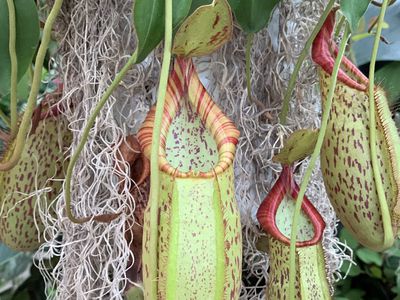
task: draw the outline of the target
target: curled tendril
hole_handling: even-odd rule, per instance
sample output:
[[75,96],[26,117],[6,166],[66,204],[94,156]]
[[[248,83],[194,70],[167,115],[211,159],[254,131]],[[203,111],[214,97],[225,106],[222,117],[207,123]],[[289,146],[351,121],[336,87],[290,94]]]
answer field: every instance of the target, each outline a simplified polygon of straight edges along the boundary
[[[23,115],[20,127],[16,136],[15,148],[9,160],[5,162],[0,163],[0,171],[6,171],[12,169],[18,162],[24,149],[25,141],[29,131],[33,112],[36,106],[36,99],[40,89],[42,70],[43,64],[47,50],[51,37],[51,33],[53,25],[62,5],[63,0],[56,0],[45,23],[41,43],[36,57],[32,84],[25,111]],[[11,126],[13,122],[11,119]]]

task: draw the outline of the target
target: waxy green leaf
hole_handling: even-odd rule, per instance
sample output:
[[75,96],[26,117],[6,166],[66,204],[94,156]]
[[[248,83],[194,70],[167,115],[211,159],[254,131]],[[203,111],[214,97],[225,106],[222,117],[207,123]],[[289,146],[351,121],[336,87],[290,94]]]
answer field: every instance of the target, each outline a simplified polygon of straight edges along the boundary
[[247,33],[255,33],[259,31],[265,27],[268,23],[270,18],[271,13],[275,7],[279,0],[230,0],[230,4],[234,12],[237,21],[243,30]]
[[[164,36],[165,20],[165,1],[159,0],[138,0],[134,2],[133,13],[133,20],[138,40],[138,45],[137,64],[144,60],[153,49],[160,43]],[[173,27],[179,25],[189,12],[191,5],[191,0],[173,0]]]
[[[37,8],[33,0],[14,0],[16,20],[16,51],[18,66],[18,80],[21,79],[27,70],[31,63],[39,41],[39,21],[37,12]],[[0,97],[8,94],[10,89],[10,83],[11,65],[9,51],[9,18],[7,0],[0,0],[0,82]]]
[[383,258],[382,257],[378,252],[371,250],[367,248],[361,248],[356,251],[357,257],[365,263],[368,264],[374,264],[378,266],[382,266],[383,262]]
[[346,18],[350,25],[350,28],[353,33],[357,30],[360,20],[366,11],[370,2],[370,0],[360,0],[356,1],[352,0],[341,0],[340,3],[340,7],[343,14]]

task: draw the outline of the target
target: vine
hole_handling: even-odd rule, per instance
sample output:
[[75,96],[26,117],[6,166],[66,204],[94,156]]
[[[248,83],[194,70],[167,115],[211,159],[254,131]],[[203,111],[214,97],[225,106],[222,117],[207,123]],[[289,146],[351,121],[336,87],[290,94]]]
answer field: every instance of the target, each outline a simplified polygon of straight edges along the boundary
[[317,141],[308,166],[301,184],[298,196],[297,196],[291,231],[290,243],[289,270],[289,299],[295,299],[295,286],[296,254],[295,252],[296,248],[297,230],[300,214],[301,207],[305,193],[305,191],[310,179],[318,156],[321,150],[323,141],[325,134],[330,113],[330,111],[334,94],[341,61],[344,55],[345,49],[349,36],[349,26],[347,22],[346,25],[344,35],[340,45],[339,51],[334,64],[332,75],[332,80],[329,87],[329,92],[324,107],[324,111],[322,116],[321,125],[318,135]]
[[[90,220],[90,217],[81,218],[77,218],[73,215],[71,205],[71,182],[73,170],[76,163],[89,136],[90,130],[94,124],[97,117],[104,106],[108,99],[127,73],[132,65],[136,62],[137,56],[137,50],[131,56],[128,61],[117,75],[111,84],[107,89],[95,107],[83,131],[82,136],[78,144],[77,148],[71,157],[68,167],[65,179],[65,194],[66,212],[69,219],[74,223],[81,224]],[[97,219],[100,221],[102,219]]]
[[11,121],[10,125],[11,135],[14,136],[18,130],[17,125],[18,118],[17,111],[17,84],[18,64],[16,50],[16,18],[14,0],[7,0],[8,9],[9,17],[9,52],[11,64],[11,77],[10,100],[10,107]]
[[332,8],[336,0],[330,0],[327,5],[320,18],[317,24],[314,28],[301,53],[297,61],[293,72],[290,77],[288,85],[284,98],[281,111],[279,115],[280,123],[285,126],[287,120],[287,116],[289,111],[289,104],[296,81],[303,62],[306,57],[311,46],[318,33],[322,27]]
[[246,78],[246,82],[248,95],[248,99],[253,103],[254,101],[252,97],[251,82],[251,50],[253,42],[254,37],[254,33],[248,33],[246,37],[245,59]]
[[391,223],[390,213],[388,208],[382,181],[377,158],[376,138],[375,93],[374,77],[375,67],[381,34],[383,26],[385,13],[388,5],[388,0],[383,0],[378,20],[377,28],[372,51],[369,72],[369,85],[368,89],[369,93],[369,112],[370,120],[369,124],[370,132],[370,150],[371,160],[375,183],[382,216],[384,232],[384,244],[386,245],[393,242],[393,235]]
[[40,46],[38,50],[35,62],[32,84],[27,103],[25,112],[23,115],[21,123],[16,137],[14,150],[9,160],[0,164],[0,171],[7,171],[14,167],[18,162],[24,149],[26,139],[29,129],[33,112],[36,106],[36,99],[39,92],[41,81],[42,69],[47,50],[51,37],[51,33],[53,25],[60,10],[63,2],[63,0],[55,0],[54,4],[47,19],[43,30],[43,34]]
[[154,123],[150,163],[151,163],[150,186],[150,192],[149,201],[146,208],[149,213],[149,252],[148,269],[151,286],[147,287],[149,294],[149,299],[157,299],[157,272],[158,268],[157,264],[158,240],[158,207],[160,171],[159,170],[159,153],[162,117],[164,107],[171,56],[172,40],[172,0],[165,0],[165,26],[164,47],[163,60],[161,69],[160,80],[157,96],[157,104]]

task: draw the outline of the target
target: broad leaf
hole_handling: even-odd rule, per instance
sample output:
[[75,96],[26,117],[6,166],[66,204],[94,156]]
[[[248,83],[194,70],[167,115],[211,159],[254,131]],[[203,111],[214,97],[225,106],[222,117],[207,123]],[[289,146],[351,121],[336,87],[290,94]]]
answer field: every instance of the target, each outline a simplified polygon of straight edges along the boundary
[[275,7],[279,0],[230,0],[231,5],[238,23],[241,27],[246,33],[255,33],[259,31],[265,27],[269,21],[271,13]]
[[[349,277],[355,277],[361,274],[362,273],[364,273],[358,265],[351,264],[349,261],[343,261],[341,268],[340,267],[341,273],[348,274]],[[350,267],[350,271],[349,269]]]
[[188,17],[181,25],[176,33],[173,46],[173,53],[177,55],[189,57],[207,55],[213,52],[220,47],[230,39],[233,31],[232,16],[230,7],[226,0],[214,0],[212,4],[202,6],[195,10],[193,14]]
[[173,28],[176,28],[188,15],[191,8],[192,0],[174,0],[173,3]]
[[354,32],[357,30],[360,20],[366,11],[370,2],[370,0],[360,0],[356,1],[352,0],[341,0],[340,3],[340,7],[343,14],[346,18],[350,25],[351,31]]
[[367,264],[374,264],[378,266],[382,266],[383,262],[383,258],[382,257],[379,253],[366,248],[361,248],[356,251],[356,253],[358,258],[362,261]]
[[[32,61],[39,39],[39,21],[37,12],[37,8],[33,0],[14,0],[16,16],[16,50],[18,65],[18,80],[22,78]],[[11,65],[9,53],[9,27],[8,6],[6,0],[0,0],[0,82],[0,97],[9,93],[10,87],[10,83]]]
[[[145,59],[148,55],[161,41],[163,39],[165,27],[165,1],[159,0],[138,0],[134,2],[133,15],[134,20],[133,20],[138,40],[138,46],[137,63],[139,63]],[[191,6],[191,0],[175,0],[173,3],[173,27],[176,27],[187,15]]]
[[375,80],[380,83],[381,86],[385,88],[385,89],[388,94],[389,105],[392,106],[400,107],[398,99],[400,98],[400,85],[398,84],[398,80],[400,77],[400,61],[394,61],[387,64],[383,67],[376,71],[375,76]]
[[359,244],[357,241],[346,228],[342,228],[339,235],[341,242],[343,242],[347,244],[353,250],[357,248]]
[[228,0],[229,3],[232,9],[233,10],[235,11],[238,6],[240,2],[240,0]]

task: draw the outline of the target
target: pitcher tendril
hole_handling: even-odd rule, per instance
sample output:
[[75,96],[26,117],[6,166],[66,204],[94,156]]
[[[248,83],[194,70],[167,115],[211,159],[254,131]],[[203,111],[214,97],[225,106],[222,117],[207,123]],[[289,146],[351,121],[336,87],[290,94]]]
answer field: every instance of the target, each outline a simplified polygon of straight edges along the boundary
[[290,263],[289,272],[289,299],[295,299],[295,277],[296,259],[295,255],[297,234],[297,230],[302,202],[306,188],[310,180],[316,161],[321,149],[326,130],[335,89],[341,61],[344,55],[345,49],[349,35],[349,26],[347,22],[346,23],[345,31],[342,39],[337,57],[333,68],[332,79],[329,89],[329,93],[325,103],[324,104],[324,111],[322,117],[321,125],[318,136],[315,148],[306,171],[296,200],[296,204],[292,224],[290,244],[290,255],[289,259]]
[[28,99],[25,112],[24,112],[21,123],[16,138],[15,148],[12,155],[9,160],[0,164],[0,171],[6,171],[11,169],[18,163],[25,145],[25,141],[29,131],[32,115],[36,105],[36,101],[41,82],[42,70],[43,64],[49,43],[51,39],[51,33],[53,25],[60,10],[63,2],[63,0],[56,0],[45,23],[41,43],[36,57],[32,85]]
[[254,101],[252,96],[251,81],[251,50],[253,42],[254,37],[254,33],[248,33],[246,37],[246,47],[245,51],[246,75],[246,80],[247,88],[248,98],[251,103]]
[[135,51],[131,56],[128,61],[117,75],[111,84],[107,89],[94,109],[83,131],[81,139],[74,153],[71,157],[68,167],[65,180],[65,198],[66,212],[69,219],[74,223],[81,224],[88,221],[92,217],[78,218],[74,217],[71,206],[71,180],[74,167],[80,155],[89,136],[90,130],[94,124],[97,116],[98,116],[101,110],[113,92],[120,83],[130,68],[136,61],[137,51]]
[[330,0],[327,5],[317,24],[313,30],[302,51],[297,61],[293,72],[290,77],[288,85],[284,98],[281,111],[279,117],[281,125],[286,125],[287,116],[289,111],[289,104],[296,81],[303,62],[306,57],[311,46],[315,38],[322,27],[332,8],[336,0]]
[[158,266],[157,262],[158,242],[158,212],[159,184],[160,177],[159,168],[159,153],[162,115],[163,113],[167,87],[168,75],[170,66],[172,42],[172,0],[165,0],[165,26],[164,47],[163,60],[161,69],[160,80],[157,96],[157,104],[153,132],[153,142],[150,159],[151,165],[151,171],[150,180],[151,184],[149,201],[146,209],[149,209],[150,238],[149,241],[149,278],[151,278],[151,286],[144,287],[148,292],[150,300],[157,299],[157,274]]
[[14,0],[7,0],[8,9],[9,17],[9,52],[11,65],[11,69],[10,84],[11,82],[10,91],[10,107],[11,121],[10,128],[12,137],[16,134],[18,129],[17,126],[18,117],[17,112],[17,89],[18,77],[17,79],[18,71],[18,64],[16,50],[16,20]]
[[393,235],[390,214],[388,207],[386,204],[387,202],[383,186],[378,163],[377,154],[376,139],[376,130],[375,99],[375,92],[374,79],[375,67],[381,34],[383,26],[385,13],[388,5],[388,0],[384,0],[380,11],[376,33],[371,56],[369,72],[369,84],[368,88],[369,94],[369,108],[370,120],[369,124],[370,130],[370,150],[372,167],[381,210],[384,230],[384,244],[389,245],[393,243]]

